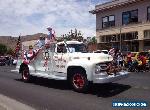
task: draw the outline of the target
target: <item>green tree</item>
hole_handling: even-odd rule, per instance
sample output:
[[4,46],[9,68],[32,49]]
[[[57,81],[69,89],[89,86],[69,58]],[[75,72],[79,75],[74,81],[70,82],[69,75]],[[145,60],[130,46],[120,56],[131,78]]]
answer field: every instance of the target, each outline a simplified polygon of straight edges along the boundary
[[3,44],[0,44],[0,55],[3,55],[7,53],[7,46]]
[[13,55],[14,52],[13,51],[11,48],[7,48],[7,54],[12,55]]
[[98,43],[97,42],[96,38],[94,37],[96,36],[92,37],[91,42],[94,44]]
[[83,41],[83,35],[82,35],[80,30],[79,32],[76,28],[73,32],[72,28],[70,32],[67,33],[69,34],[64,34],[60,36],[64,39],[61,40],[66,39],[67,41],[71,40],[75,39],[73,40]]

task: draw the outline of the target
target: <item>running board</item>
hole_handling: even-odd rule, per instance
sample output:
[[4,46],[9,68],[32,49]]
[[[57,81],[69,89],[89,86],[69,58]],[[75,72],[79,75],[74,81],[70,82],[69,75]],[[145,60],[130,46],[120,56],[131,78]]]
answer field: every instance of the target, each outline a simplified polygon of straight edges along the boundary
[[63,76],[57,76],[52,74],[40,73],[29,73],[33,76],[41,77],[45,78],[59,80],[66,80],[67,78]]

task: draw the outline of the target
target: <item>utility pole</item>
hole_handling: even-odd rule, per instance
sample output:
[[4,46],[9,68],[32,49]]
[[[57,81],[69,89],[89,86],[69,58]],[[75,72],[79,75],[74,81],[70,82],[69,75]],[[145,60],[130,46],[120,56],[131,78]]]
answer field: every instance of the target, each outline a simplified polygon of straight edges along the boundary
[[120,51],[122,51],[122,43],[121,30],[121,26],[119,27],[119,31],[120,35],[119,33],[120,40],[119,44],[120,42]]

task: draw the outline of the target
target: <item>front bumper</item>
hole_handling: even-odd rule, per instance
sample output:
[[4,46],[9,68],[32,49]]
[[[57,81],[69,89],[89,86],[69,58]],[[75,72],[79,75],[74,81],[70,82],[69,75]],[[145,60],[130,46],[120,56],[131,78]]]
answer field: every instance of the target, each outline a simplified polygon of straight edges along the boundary
[[100,75],[94,75],[93,79],[93,83],[107,83],[112,82],[126,78],[129,76],[128,72],[120,71],[122,72],[120,72],[115,75],[109,75],[105,77],[103,77]]

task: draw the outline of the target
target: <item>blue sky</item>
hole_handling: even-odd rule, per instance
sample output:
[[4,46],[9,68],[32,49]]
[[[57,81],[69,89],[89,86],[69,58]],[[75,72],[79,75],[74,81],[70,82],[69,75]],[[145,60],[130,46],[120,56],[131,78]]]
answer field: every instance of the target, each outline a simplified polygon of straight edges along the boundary
[[94,9],[95,5],[98,4],[103,3],[109,1],[107,0],[0,0],[0,5],[1,3],[0,10],[0,25],[1,23],[0,30],[0,36],[18,36],[21,32],[21,35],[28,35],[38,33],[48,33],[46,27],[51,27],[56,31],[56,35],[59,36],[63,34],[68,33],[71,29],[75,29],[76,28],[81,31],[84,37],[94,36],[95,34],[95,24],[96,26],[95,19],[95,15],[90,14],[89,11]]

